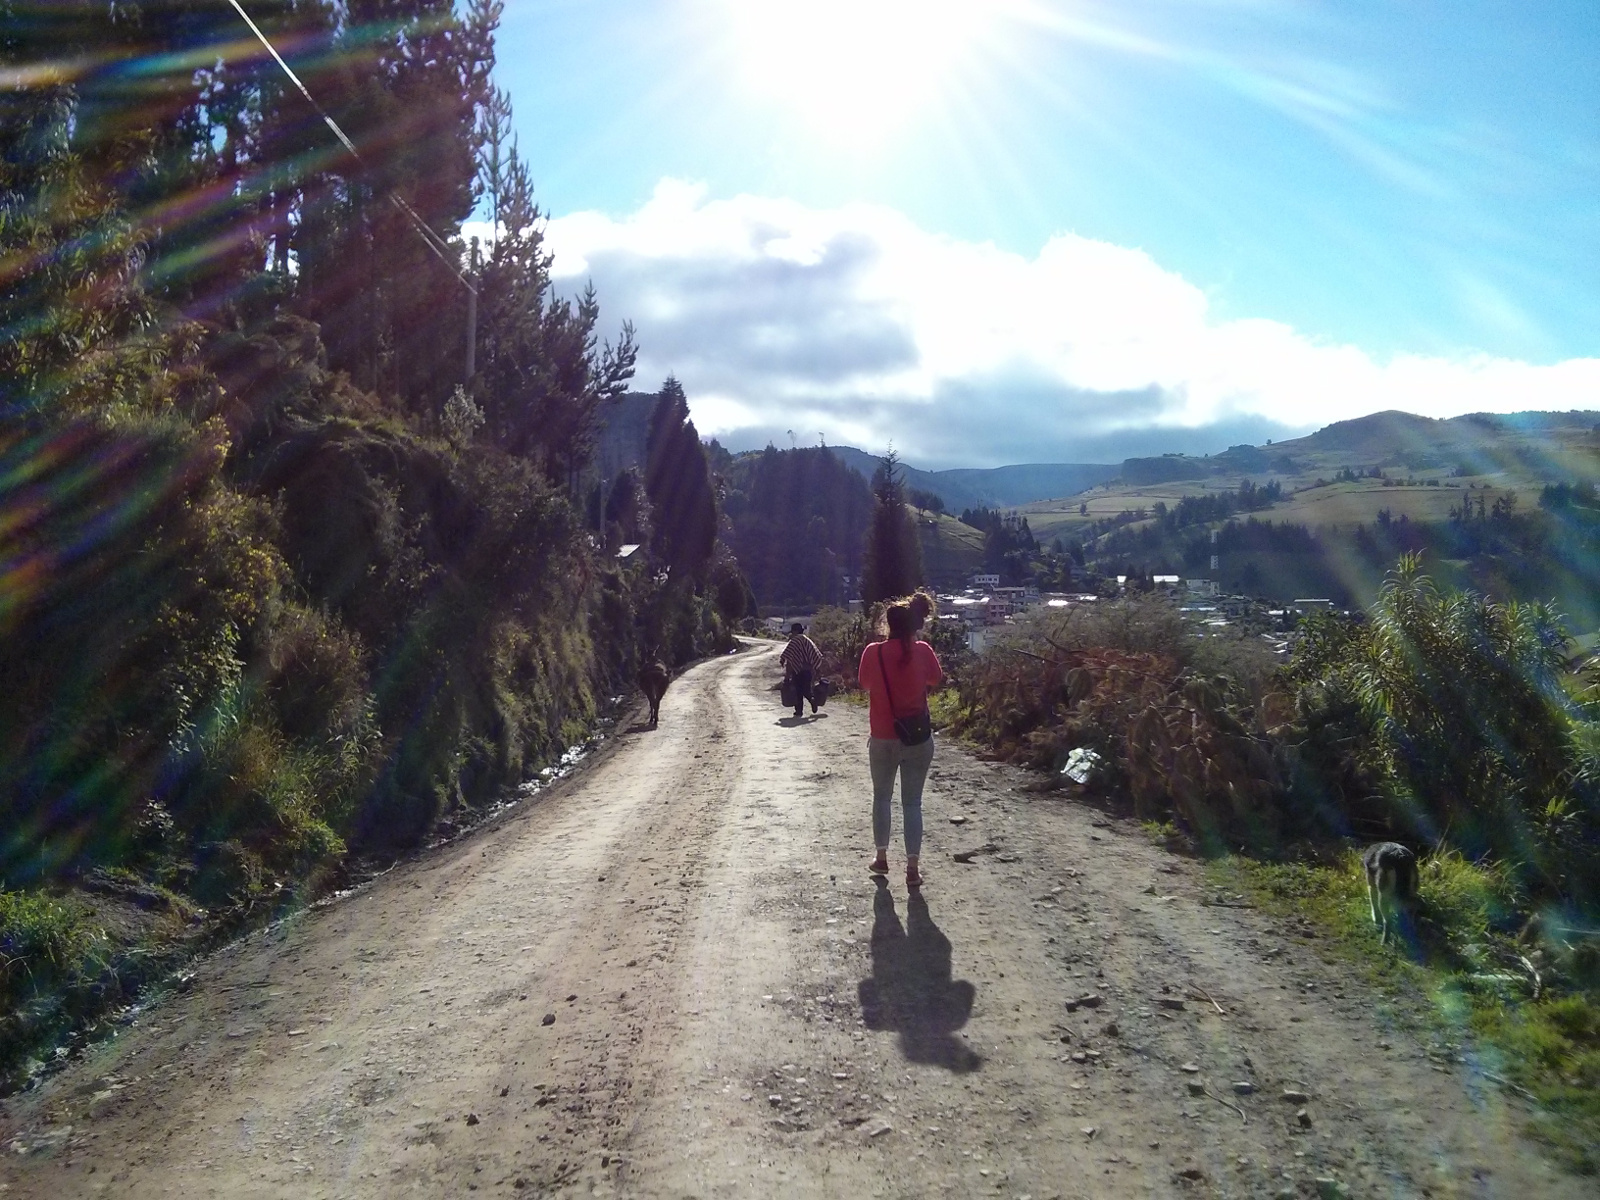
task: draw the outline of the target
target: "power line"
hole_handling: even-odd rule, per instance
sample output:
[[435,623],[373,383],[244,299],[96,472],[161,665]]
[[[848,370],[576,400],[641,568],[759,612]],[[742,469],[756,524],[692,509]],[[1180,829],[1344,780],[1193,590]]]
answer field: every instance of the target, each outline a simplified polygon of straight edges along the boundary
[[[228,0],[284,73],[318,114],[344,148],[364,167],[368,165],[353,143],[336,122],[317,101],[306,86],[289,66],[238,0]],[[476,298],[477,290],[461,272],[457,263],[453,261],[449,246],[406,201],[391,190],[387,197],[408,219],[430,249],[451,271],[472,296]]]

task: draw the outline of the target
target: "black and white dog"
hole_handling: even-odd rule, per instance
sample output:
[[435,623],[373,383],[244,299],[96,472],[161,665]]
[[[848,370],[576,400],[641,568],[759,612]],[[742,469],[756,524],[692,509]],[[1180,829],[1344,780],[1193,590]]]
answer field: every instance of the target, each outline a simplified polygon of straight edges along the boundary
[[1402,914],[1409,916],[1414,906],[1418,890],[1418,868],[1415,854],[1405,846],[1390,841],[1369,846],[1362,854],[1373,920],[1380,930],[1380,944],[1387,944],[1392,927],[1398,930],[1398,921]]

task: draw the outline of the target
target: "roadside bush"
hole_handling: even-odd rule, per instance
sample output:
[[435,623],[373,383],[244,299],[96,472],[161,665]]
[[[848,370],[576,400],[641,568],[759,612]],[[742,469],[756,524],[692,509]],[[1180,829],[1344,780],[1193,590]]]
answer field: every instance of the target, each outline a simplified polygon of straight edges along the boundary
[[1310,779],[1349,800],[1353,785],[1368,788],[1351,813],[1371,831],[1422,845],[1456,844],[1476,858],[1490,856],[1515,868],[1529,887],[1591,910],[1597,901],[1594,870],[1600,837],[1600,796],[1587,747],[1594,743],[1593,726],[1562,685],[1568,638],[1557,614],[1544,605],[1493,602],[1481,596],[1437,588],[1411,556],[1402,559],[1365,623],[1329,617],[1310,623],[1283,678],[1296,695],[1297,720],[1285,737],[1305,749]]
[[851,613],[845,608],[827,607],[816,612],[809,625],[808,634],[817,645],[824,659],[820,672],[843,690],[856,689],[860,658],[867,645],[875,639],[870,623],[864,615]]
[[14,884],[49,879],[97,864],[119,863],[140,852],[152,801],[173,769],[172,751],[221,693],[239,684],[256,639],[278,612],[290,572],[272,540],[276,527],[269,506],[228,487],[218,475],[228,448],[219,423],[188,429],[174,416],[123,416],[116,423],[76,421],[37,437],[15,426],[0,437],[0,472],[20,482],[0,499],[0,555],[15,563],[32,563],[0,605],[0,818],[13,834],[0,849],[0,871]]
[[337,744],[320,748],[292,742],[275,725],[264,706],[236,699],[218,706],[189,743],[182,770],[162,799],[191,846],[229,846],[215,871],[200,870],[197,899],[209,907],[253,904],[278,884],[309,880],[333,866],[345,851],[344,842],[327,821],[347,819],[355,796],[371,777],[370,753],[341,753]]
[[1424,858],[1419,869],[1419,895],[1429,914],[1456,943],[1481,943],[1496,935],[1502,936],[1519,925],[1518,914],[1525,911],[1526,899],[1519,888],[1514,870],[1494,861],[1471,862],[1457,849],[1443,849]]
[[104,932],[94,924],[90,910],[84,904],[38,892],[18,893],[0,888],[0,1082],[8,1078],[32,1044],[69,1023],[90,998],[110,964],[112,948]]
[[962,706],[956,729],[979,739],[1015,761],[1059,772],[1074,749],[1092,750],[1100,760],[1091,785],[1104,794],[1126,798],[1142,821],[1180,820],[1191,834],[1208,846],[1275,844],[1280,834],[1283,779],[1257,712],[1267,678],[1255,645],[1241,641],[1201,642],[1167,600],[1139,599],[1030,614],[974,662],[961,678]]
[[8,1010],[99,972],[105,963],[105,933],[92,925],[88,908],[38,892],[19,893],[0,889],[0,1007]]
[[957,679],[967,669],[973,658],[968,646],[967,633],[964,622],[958,620],[947,620],[936,617],[929,622],[925,632],[926,639],[933,648],[939,659],[947,680]]
[[366,653],[359,639],[326,613],[291,603],[263,638],[262,653],[266,675],[263,683],[276,723],[288,736],[299,739],[342,738],[371,720]]

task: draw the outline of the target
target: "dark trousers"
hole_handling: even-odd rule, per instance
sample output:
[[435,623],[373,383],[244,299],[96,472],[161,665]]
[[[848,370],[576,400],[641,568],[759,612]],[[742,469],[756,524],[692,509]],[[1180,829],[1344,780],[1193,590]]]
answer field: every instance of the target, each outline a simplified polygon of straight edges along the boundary
[[797,718],[802,715],[805,702],[811,698],[813,689],[813,673],[809,670],[794,671],[793,677],[796,689],[796,702],[794,714]]

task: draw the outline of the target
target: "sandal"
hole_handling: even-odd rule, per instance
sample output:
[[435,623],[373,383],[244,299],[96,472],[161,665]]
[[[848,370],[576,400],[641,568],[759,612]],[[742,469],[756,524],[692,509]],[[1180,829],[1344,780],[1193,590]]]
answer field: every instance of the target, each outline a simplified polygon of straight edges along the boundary
[[869,863],[868,869],[870,874],[879,875],[887,875],[888,871],[888,864],[886,856],[881,855]]
[[921,887],[924,881],[923,877],[918,869],[908,869],[906,875],[906,885],[908,889],[917,889]]

